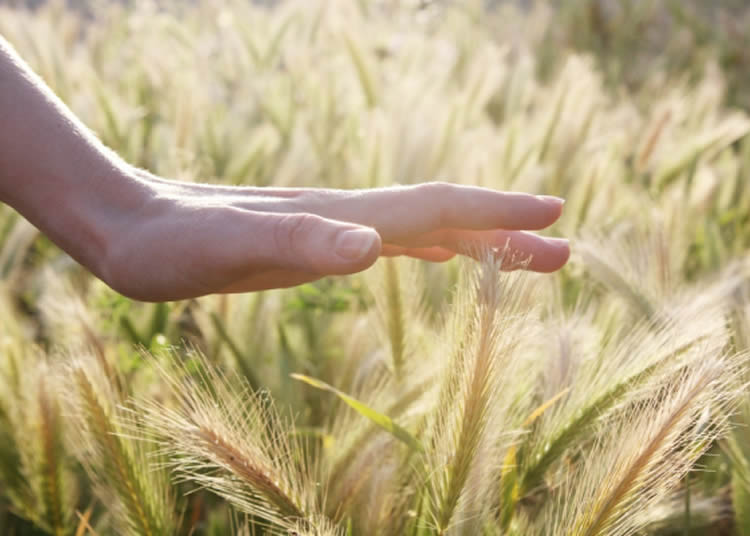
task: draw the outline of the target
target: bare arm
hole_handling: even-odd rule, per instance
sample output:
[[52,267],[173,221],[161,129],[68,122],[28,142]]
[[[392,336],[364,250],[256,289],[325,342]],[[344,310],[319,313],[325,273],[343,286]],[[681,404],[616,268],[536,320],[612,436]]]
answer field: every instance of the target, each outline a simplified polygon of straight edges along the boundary
[[381,255],[405,255],[441,262],[457,254],[470,254],[469,243],[501,247],[508,243],[518,256],[531,257],[530,269],[543,272],[555,271],[567,261],[569,250],[567,240],[546,238],[524,231],[547,227],[561,215],[562,199],[440,183],[369,190],[240,188],[173,182],[133,168],[102,146],[0,36],[0,201],[10,204],[74,258],[121,293],[143,300],[171,300],[219,292],[240,292],[295,285],[329,275],[353,273],[367,268]]
[[114,225],[130,211],[144,203],[147,196],[147,188],[127,174],[127,166],[97,140],[22,60],[0,35],[0,167],[0,200],[11,205],[71,255],[98,275],[102,274],[102,260],[106,258],[108,245]]

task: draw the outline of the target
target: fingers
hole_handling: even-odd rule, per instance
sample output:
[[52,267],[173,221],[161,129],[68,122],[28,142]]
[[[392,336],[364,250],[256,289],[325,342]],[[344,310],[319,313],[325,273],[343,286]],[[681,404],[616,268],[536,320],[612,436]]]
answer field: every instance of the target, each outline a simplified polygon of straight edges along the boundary
[[[517,264],[522,261],[530,260],[527,269],[539,272],[552,272],[562,267],[568,260],[570,253],[569,242],[565,239],[543,237],[536,234],[520,231],[507,231],[503,230],[489,231],[469,231],[457,229],[447,229],[424,234],[414,239],[412,247],[407,249],[443,248],[460,254],[477,257],[482,248],[497,248],[501,254],[506,255],[506,267],[510,268],[513,263]],[[508,251],[502,251],[507,245]]]
[[371,265],[380,254],[381,242],[378,233],[370,228],[346,222],[331,220],[311,214],[290,214],[254,213],[255,225],[248,226],[247,265],[257,267],[264,266],[268,269],[278,269],[302,272],[319,276],[347,274],[363,270]]
[[[498,253],[504,256],[503,269],[514,269],[519,267],[521,263],[528,261],[528,265],[523,268],[537,272],[548,273],[560,269],[567,261],[570,255],[569,242],[565,239],[543,237],[535,234],[518,231],[497,231],[483,238],[487,241],[466,241],[460,240],[454,243],[454,247],[457,252],[475,257],[477,250],[477,243],[498,249]],[[455,240],[461,237],[456,235]]]
[[477,187],[444,183],[427,183],[414,186],[355,191],[330,191],[322,193],[303,193],[291,201],[302,211],[311,211],[329,218],[354,222],[376,228],[384,241],[397,243],[404,237],[445,228],[453,228],[479,230],[500,229],[520,230],[545,228],[558,219],[562,210],[563,201],[559,198],[518,193],[510,193]]

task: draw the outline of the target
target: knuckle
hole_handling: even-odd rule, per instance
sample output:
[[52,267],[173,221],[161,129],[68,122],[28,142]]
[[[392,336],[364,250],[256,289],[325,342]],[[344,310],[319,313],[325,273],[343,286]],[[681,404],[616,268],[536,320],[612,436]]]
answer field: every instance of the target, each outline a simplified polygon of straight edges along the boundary
[[307,241],[309,240],[317,225],[319,218],[315,215],[303,213],[304,214],[290,214],[282,216],[274,231],[274,242],[279,249],[297,249]]
[[434,226],[441,227],[448,225],[451,222],[454,212],[453,208],[452,195],[455,191],[455,185],[446,182],[436,181],[434,182],[422,183],[421,187],[428,204],[431,214],[431,219]]

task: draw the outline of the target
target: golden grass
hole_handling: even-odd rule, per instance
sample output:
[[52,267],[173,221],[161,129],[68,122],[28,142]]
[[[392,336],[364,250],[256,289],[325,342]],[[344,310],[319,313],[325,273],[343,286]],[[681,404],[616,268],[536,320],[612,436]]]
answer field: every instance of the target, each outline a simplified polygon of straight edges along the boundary
[[[497,259],[432,265],[390,258],[363,276],[326,280],[294,289],[154,305],[128,301],[91,278],[5,206],[0,211],[0,533],[30,534],[31,528],[52,534],[267,534],[354,535],[513,534],[716,534],[731,517],[739,534],[749,534],[748,523],[747,375],[750,217],[750,118],[725,104],[725,75],[712,55],[693,78],[659,75],[611,89],[612,73],[588,56],[549,47],[569,11],[553,12],[541,3],[527,14],[511,6],[485,11],[480,2],[432,3],[286,1],[273,9],[233,0],[165,4],[93,3],[90,19],[53,1],[35,12],[0,6],[0,31],[97,135],[131,164],[177,180],[283,186],[367,187],[440,180],[565,196],[564,216],[549,232],[573,238],[573,258],[557,275],[498,274]],[[292,372],[321,381],[340,397],[291,379]]]

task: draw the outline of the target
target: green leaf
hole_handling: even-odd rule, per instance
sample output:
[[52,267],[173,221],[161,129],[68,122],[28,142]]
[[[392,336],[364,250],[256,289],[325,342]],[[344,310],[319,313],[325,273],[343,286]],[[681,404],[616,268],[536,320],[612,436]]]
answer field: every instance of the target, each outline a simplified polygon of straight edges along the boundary
[[360,401],[322,381],[305,375],[294,373],[291,377],[306,383],[315,388],[333,393],[353,409],[363,416],[367,418],[413,449],[419,451],[423,450],[421,445],[413,435],[405,429],[396,423],[389,417],[376,411]]

